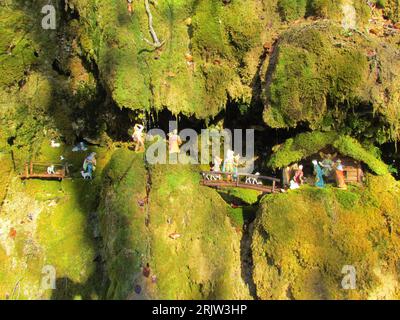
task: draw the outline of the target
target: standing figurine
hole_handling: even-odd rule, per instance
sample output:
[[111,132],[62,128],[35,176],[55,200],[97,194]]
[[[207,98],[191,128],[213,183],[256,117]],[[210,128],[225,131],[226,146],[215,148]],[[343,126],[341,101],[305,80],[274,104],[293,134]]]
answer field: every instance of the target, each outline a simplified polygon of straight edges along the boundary
[[318,161],[317,160],[313,160],[312,162],[314,166],[314,170],[316,177],[315,186],[320,188],[324,188],[325,186],[324,180],[323,179],[323,175],[324,175],[323,171],[318,163]]
[[92,174],[96,169],[97,162],[96,158],[96,154],[97,153],[93,152],[87,157],[86,157],[84,161],[83,166],[84,173],[88,173]]
[[232,159],[234,159],[233,163],[234,179],[237,180],[238,178],[238,168],[240,164],[240,155],[238,154]]
[[344,172],[344,168],[342,164],[341,160],[337,160],[335,166],[335,174],[337,186],[339,188],[345,190],[347,189],[347,186],[345,181]]
[[220,157],[216,156],[214,158],[214,164],[212,168],[212,171],[217,172],[221,172],[221,168],[222,160]]
[[134,129],[134,134],[133,132],[132,138],[135,144],[135,152],[143,152],[145,148],[144,139],[144,133],[143,135],[144,126],[140,124],[135,124]]
[[303,167],[304,169],[303,165],[300,165],[296,171],[293,179],[295,183],[296,183],[300,186],[303,185],[304,181],[304,176]]
[[[223,166],[223,172],[232,173],[234,172],[234,151],[233,151],[230,149],[229,149],[225,158]],[[228,181],[230,181],[232,177],[233,176],[229,175],[227,177]]]
[[333,169],[334,163],[332,159],[338,154],[331,155],[333,154],[325,154],[321,152],[320,154],[321,158],[323,158],[322,162],[319,163],[319,164],[322,168],[324,176],[329,177],[332,175],[333,171],[334,167]]
[[133,11],[134,11],[132,3],[132,0],[127,0],[128,4],[127,3],[127,8],[130,15],[132,15]]
[[170,133],[168,134],[169,138],[169,153],[171,154],[176,153],[180,153],[180,146],[182,143],[180,136],[178,135],[178,131],[179,130],[175,129]]

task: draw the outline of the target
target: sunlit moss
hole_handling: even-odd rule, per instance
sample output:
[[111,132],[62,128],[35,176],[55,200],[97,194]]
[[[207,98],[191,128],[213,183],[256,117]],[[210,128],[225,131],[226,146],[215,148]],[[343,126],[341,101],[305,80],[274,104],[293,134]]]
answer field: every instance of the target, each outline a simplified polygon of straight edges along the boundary
[[[254,279],[257,287],[257,295],[263,299],[385,299],[395,299],[399,296],[398,271],[397,265],[400,257],[394,249],[398,244],[398,238],[393,235],[400,221],[399,216],[400,195],[397,182],[390,176],[378,177],[370,176],[366,188],[353,188],[345,192],[331,187],[323,190],[309,187],[283,194],[266,197],[263,202],[256,222],[253,240]],[[347,265],[356,267],[356,290],[343,290],[341,283],[343,279],[342,268]],[[389,283],[386,282],[387,278],[395,279]]]

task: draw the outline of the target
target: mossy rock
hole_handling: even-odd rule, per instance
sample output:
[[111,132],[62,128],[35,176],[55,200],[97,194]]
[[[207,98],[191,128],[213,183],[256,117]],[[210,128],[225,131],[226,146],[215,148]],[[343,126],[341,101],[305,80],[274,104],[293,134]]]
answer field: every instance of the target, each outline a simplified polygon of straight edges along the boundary
[[181,1],[159,2],[151,7],[154,20],[154,27],[158,36],[165,44],[156,50],[145,42],[143,38],[151,39],[148,28],[148,20],[143,3],[134,4],[135,12],[129,17],[125,3],[108,0],[96,5],[89,1],[69,1],[70,8],[79,12],[84,23],[78,26],[79,43],[85,54],[99,66],[100,76],[119,107],[137,110],[168,109],[174,114],[194,115],[201,119],[213,117],[223,109],[229,98],[250,101],[251,85],[250,81],[241,81],[241,73],[255,74],[257,65],[245,61],[248,52],[256,49],[259,55],[262,51],[260,35],[263,24],[260,20],[254,19],[254,15],[262,15],[263,7],[252,0],[238,1],[225,5],[220,0],[204,1]]
[[[364,188],[353,188],[345,192],[331,187],[322,190],[311,187],[306,187],[284,194],[268,196],[262,202],[255,225],[252,244],[254,265],[253,276],[257,289],[257,297],[264,299],[398,299],[400,292],[397,267],[400,257],[395,249],[399,244],[396,228],[400,222],[399,210],[400,196],[398,183],[390,176],[378,177],[368,176],[368,185]],[[349,265],[356,269],[356,289],[346,291],[341,285],[347,271],[342,275],[343,268]]]
[[[268,61],[269,66],[266,71],[264,93],[265,100],[264,121],[273,128],[293,128],[304,124],[313,130],[345,130],[374,139],[381,143],[399,137],[399,119],[397,109],[391,101],[397,100],[399,81],[396,75],[400,65],[395,57],[396,49],[390,44],[382,47],[377,39],[361,33],[346,34],[342,26],[330,21],[328,22],[317,22],[290,28],[280,36],[274,54]],[[373,133],[368,131],[372,128],[353,127],[348,123],[352,118],[352,112],[356,113],[362,110],[370,110],[372,116],[359,115],[360,119],[370,120],[380,114],[379,119]],[[379,131],[386,132],[385,139]],[[386,103],[381,99],[386,94]]]
[[[228,217],[228,208],[226,204],[214,190],[199,185],[200,176],[197,169],[182,165],[157,165],[151,169],[152,183],[152,189],[150,195],[150,225],[152,254],[151,263],[157,276],[158,297],[169,299],[245,299],[249,298],[249,293],[240,275],[239,238],[232,226]],[[177,233],[182,236],[175,240],[169,238],[172,233]]]

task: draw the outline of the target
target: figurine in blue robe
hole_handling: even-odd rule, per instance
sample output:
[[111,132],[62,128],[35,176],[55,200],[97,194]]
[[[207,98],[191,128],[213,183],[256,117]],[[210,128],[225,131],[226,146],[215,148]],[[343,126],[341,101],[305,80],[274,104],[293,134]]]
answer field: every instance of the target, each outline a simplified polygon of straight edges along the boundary
[[323,179],[323,175],[324,175],[323,171],[320,166],[316,160],[315,160],[312,162],[314,166],[314,170],[316,177],[315,186],[320,188],[324,188],[325,187],[325,183]]

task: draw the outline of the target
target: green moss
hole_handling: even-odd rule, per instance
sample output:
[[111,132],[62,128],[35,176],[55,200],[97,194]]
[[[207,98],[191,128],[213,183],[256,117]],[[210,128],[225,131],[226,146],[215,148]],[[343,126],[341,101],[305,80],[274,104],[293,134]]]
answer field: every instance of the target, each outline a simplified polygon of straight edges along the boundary
[[[175,114],[195,115],[199,118],[207,118],[215,116],[225,105],[229,95],[235,99],[249,99],[251,81],[242,82],[240,77],[243,72],[254,74],[256,66],[243,61],[250,50],[260,50],[259,34],[262,29],[261,22],[253,18],[253,14],[261,14],[263,8],[250,0],[236,1],[226,6],[220,0],[204,1],[163,1],[151,6],[154,19],[154,27],[159,38],[166,41],[164,46],[156,51],[142,39],[151,39],[148,28],[148,18],[142,3],[135,4],[135,13],[130,17],[127,12],[125,3],[107,0],[96,4],[89,2],[69,1],[69,5],[79,12],[82,18],[78,30],[80,43],[85,55],[93,59],[100,69],[100,76],[112,95],[118,106],[138,110],[162,109],[166,108]],[[186,60],[187,55],[192,57],[192,63]]]
[[138,202],[143,200],[146,196],[146,173],[141,154],[137,154],[125,149],[120,149],[115,152],[105,170],[102,180],[101,202],[99,206],[101,233],[106,245],[105,252],[107,264],[107,272],[110,282],[107,294],[108,299],[126,299],[133,290],[135,276],[140,270],[140,266],[144,263],[147,255],[148,243],[146,237],[145,214]]
[[389,173],[387,165],[377,158],[375,154],[368,151],[355,139],[348,136],[339,134],[335,132],[325,132],[313,131],[315,132],[304,133],[300,134],[294,138],[290,138],[282,145],[275,147],[275,151],[267,165],[274,169],[285,167],[317,153],[326,146],[331,146],[338,150],[342,155],[347,156],[364,163],[368,165],[371,170],[378,175],[385,175]]
[[[289,193],[269,196],[264,199],[256,220],[252,243],[254,267],[253,277],[257,288],[257,296],[262,299],[394,299],[398,298],[398,270],[397,265],[400,257],[394,249],[398,244],[398,238],[393,236],[393,232],[400,221],[398,213],[400,201],[397,182],[390,176],[380,177],[368,176],[368,185],[364,188],[353,188],[347,191],[330,188],[324,190],[308,187]],[[344,276],[341,272],[345,265],[353,265],[356,269],[356,290],[342,290],[341,283]],[[373,193],[377,198],[374,205],[368,200]]]
[[389,18],[395,22],[398,22],[400,18],[400,5],[398,0],[377,0],[376,2],[378,6],[382,7],[383,8],[385,13]]
[[334,45],[333,38],[339,36],[339,29],[332,25],[316,24],[314,25],[295,28],[283,35],[277,53],[277,62],[273,69],[267,91],[268,102],[264,114],[264,119],[268,125],[278,128],[291,127],[296,127],[298,123],[307,122],[312,129],[321,128],[327,113],[334,112],[329,108],[351,104],[355,99],[368,69],[368,64],[364,53],[355,48],[343,48]]
[[307,1],[305,0],[279,0],[278,2],[278,6],[282,19],[286,21],[292,21],[301,18],[305,16],[306,10]]
[[236,203],[236,201],[243,202],[249,205],[252,205],[257,203],[260,197],[261,194],[262,193],[254,190],[235,188],[234,189],[230,189],[220,190],[219,192],[226,201],[230,201],[232,203]]
[[[241,278],[233,275],[241,270],[239,258],[235,253],[239,245],[238,238],[229,221],[227,205],[213,189],[199,186],[199,174],[195,167],[190,167],[182,165],[160,165],[152,168],[151,172],[152,180],[152,189],[150,195],[150,226],[152,255],[150,264],[158,278],[157,289],[159,298],[174,299],[228,299],[245,298],[249,296]],[[176,232],[182,236],[176,240],[169,239],[169,235]]]

